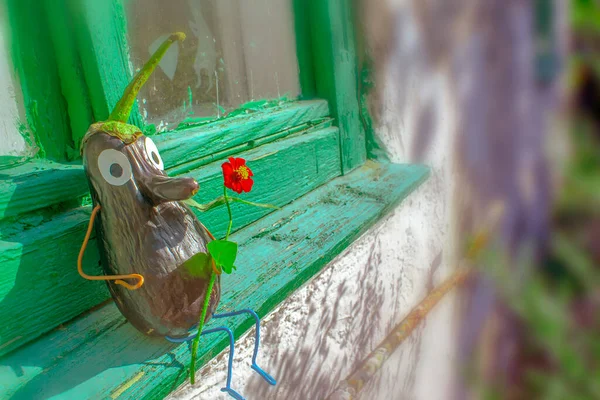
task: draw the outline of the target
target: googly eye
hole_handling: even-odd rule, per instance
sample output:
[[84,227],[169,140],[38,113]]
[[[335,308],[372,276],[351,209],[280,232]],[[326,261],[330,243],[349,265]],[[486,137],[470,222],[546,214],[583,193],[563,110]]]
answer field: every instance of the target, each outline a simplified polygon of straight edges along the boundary
[[132,167],[126,155],[119,151],[112,149],[106,149],[99,154],[98,161],[98,167],[103,178],[110,184],[114,186],[121,186],[128,182],[132,177]]
[[146,154],[151,163],[161,170],[164,170],[164,164],[160,155],[158,149],[156,145],[149,137],[145,137],[145,148]]

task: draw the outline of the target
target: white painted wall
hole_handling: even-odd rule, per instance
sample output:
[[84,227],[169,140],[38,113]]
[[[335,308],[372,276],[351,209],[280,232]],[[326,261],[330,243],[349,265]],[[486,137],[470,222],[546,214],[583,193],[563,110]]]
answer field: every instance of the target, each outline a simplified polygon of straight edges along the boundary
[[20,120],[18,104],[20,93],[20,88],[16,86],[13,80],[13,69],[9,49],[8,21],[7,19],[5,2],[0,3],[0,155],[23,155],[26,151],[26,144],[18,129],[18,125]]
[[[366,0],[363,14],[369,43],[378,64],[378,92],[374,96],[379,135],[394,162],[421,162],[430,165],[433,172],[429,181],[402,204],[389,217],[362,237],[307,285],[290,297],[263,321],[264,337],[260,364],[280,381],[277,387],[271,388],[248,368],[253,344],[253,331],[237,342],[233,387],[249,399],[321,399],[327,396],[423,297],[454,270],[467,234],[478,229],[491,201],[500,198],[509,209],[502,223],[506,241],[539,236],[544,228],[545,161],[542,146],[547,114],[554,106],[555,87],[538,87],[534,77],[531,1],[519,0],[445,0],[441,2],[418,0]],[[387,362],[358,398],[362,399],[450,399],[462,394],[458,378],[461,368],[459,359],[477,339],[478,312],[484,314],[493,300],[484,289],[483,296],[474,300],[479,307],[464,314],[456,293],[444,299],[419,328]],[[197,387],[183,386],[172,399],[227,399],[219,390],[225,384],[226,351],[203,369]]]

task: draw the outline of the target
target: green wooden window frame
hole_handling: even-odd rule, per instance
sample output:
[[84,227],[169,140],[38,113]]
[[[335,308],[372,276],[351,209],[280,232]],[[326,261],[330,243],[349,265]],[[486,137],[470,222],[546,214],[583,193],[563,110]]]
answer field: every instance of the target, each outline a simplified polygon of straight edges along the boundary
[[[80,141],[91,123],[105,119],[120,97],[131,78],[127,41],[126,18],[121,0],[63,0],[60,7],[51,0],[44,0],[40,3],[29,0],[8,0],[13,31],[15,64],[22,82],[29,125],[34,132],[43,157],[60,161],[77,159]],[[301,90],[301,99],[327,99],[334,123],[340,130],[340,142],[342,170],[346,173],[363,164],[366,159],[365,133],[360,118],[355,42],[350,3],[344,0],[319,2],[315,1],[291,0],[294,8]],[[144,122],[136,104],[129,120],[131,124],[144,127]],[[200,132],[204,127],[188,127]],[[45,69],[40,77],[40,65]],[[226,118],[215,123],[227,123]]]
[[[140,335],[126,323],[111,302],[88,314],[84,313],[111,298],[104,284],[81,279],[74,266],[90,213],[87,184],[78,157],[78,146],[90,123],[106,118],[131,78],[127,48],[126,21],[121,0],[65,0],[58,6],[54,0],[8,0],[13,39],[13,56],[23,89],[28,122],[41,149],[36,159],[0,161],[0,229],[0,320],[12,320],[0,328],[0,389],[19,398],[35,398],[50,387],[50,395],[78,398],[97,397],[160,398],[183,382],[190,355],[185,345],[178,347]],[[220,195],[220,162],[230,154],[245,156],[255,173],[256,185],[248,200],[275,204],[283,208],[275,212],[236,204],[233,239],[242,244],[240,265],[248,268],[224,280],[226,291],[221,306],[225,311],[242,298],[263,317],[427,178],[429,172],[425,166],[388,164],[385,160],[367,160],[365,112],[361,100],[351,0],[293,0],[301,91],[300,100],[275,106],[251,105],[234,116],[202,124],[188,124],[154,136],[170,175],[184,174],[195,177],[201,185],[200,202]],[[226,231],[222,210],[215,210],[198,216],[218,237]],[[226,346],[220,337],[203,346],[200,362],[206,362]],[[94,242],[84,258],[84,268],[91,273],[100,273]],[[252,325],[242,317],[233,323],[238,336]],[[143,120],[136,106],[128,122],[143,127]],[[46,355],[30,365],[40,347]],[[67,322],[67,329],[55,330]],[[81,363],[97,364],[81,368]]]

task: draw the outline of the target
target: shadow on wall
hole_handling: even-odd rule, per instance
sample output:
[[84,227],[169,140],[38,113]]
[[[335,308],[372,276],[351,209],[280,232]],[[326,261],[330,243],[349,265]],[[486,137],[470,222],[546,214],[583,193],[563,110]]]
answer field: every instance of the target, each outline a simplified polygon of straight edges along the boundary
[[[296,308],[282,307],[269,317],[269,326],[286,326],[292,318],[295,329],[291,337],[270,328],[266,333],[264,341],[270,348],[286,350],[275,352],[269,363],[278,368],[272,372],[279,384],[273,388],[265,386],[261,381],[252,380],[247,384],[246,393],[253,393],[252,397],[269,399],[286,398],[312,399],[324,399],[343,379],[349,365],[353,365],[366,356],[374,345],[372,337],[376,337],[382,318],[381,314],[384,297],[390,294],[384,291],[384,282],[380,275],[375,272],[382,261],[379,257],[378,240],[371,244],[369,260],[354,283],[338,277],[344,273],[337,268],[326,269],[315,281],[319,284],[310,283],[305,293],[301,294],[303,301],[289,300]],[[349,348],[355,349],[352,357],[335,357],[336,350]],[[397,285],[394,289],[394,295],[399,296],[400,289]],[[314,315],[319,315],[319,320],[315,322]]]
[[[270,349],[269,368],[278,381],[277,387],[269,387],[256,377],[249,380],[244,390],[251,398],[270,399],[288,398],[299,399],[324,399],[333,392],[395,326],[399,319],[410,311],[405,296],[417,298],[433,289],[435,276],[442,264],[442,252],[438,253],[428,268],[415,274],[423,279],[422,283],[411,283],[398,272],[402,267],[403,256],[399,256],[397,269],[393,271],[388,257],[413,244],[410,240],[397,249],[384,248],[382,243],[390,243],[389,239],[383,239],[378,231],[350,249],[350,254],[362,253],[364,257],[355,258],[348,254],[325,270],[305,288],[296,293],[286,301],[285,305],[267,318],[264,343]],[[418,327],[403,347],[409,349],[402,365],[385,365],[386,370],[403,371],[394,382],[385,382],[378,392],[383,394],[396,393],[413,394],[415,388],[420,357],[423,326]],[[412,236],[409,231],[414,228],[408,227],[405,235]]]

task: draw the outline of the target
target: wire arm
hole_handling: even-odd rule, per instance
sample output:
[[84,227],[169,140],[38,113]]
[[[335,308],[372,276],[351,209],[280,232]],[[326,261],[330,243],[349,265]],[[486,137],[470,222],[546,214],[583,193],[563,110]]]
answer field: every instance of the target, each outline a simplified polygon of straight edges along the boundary
[[[109,280],[114,280],[116,284],[123,286],[130,290],[138,290],[144,283],[144,277],[139,274],[116,275],[102,276],[90,276],[85,273],[82,268],[82,260],[92,232],[94,222],[97,215],[101,208],[98,204],[93,210],[90,219],[87,231],[80,250],[77,262],[78,273],[85,279],[94,281]],[[125,279],[136,279],[137,282],[134,286],[122,280]]]

